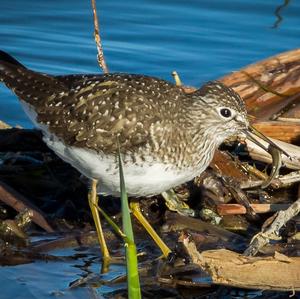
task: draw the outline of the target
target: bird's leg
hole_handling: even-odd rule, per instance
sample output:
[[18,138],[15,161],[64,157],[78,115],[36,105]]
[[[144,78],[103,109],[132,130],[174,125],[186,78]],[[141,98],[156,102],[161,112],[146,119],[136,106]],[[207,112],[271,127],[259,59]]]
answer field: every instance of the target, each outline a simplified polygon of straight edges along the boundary
[[130,207],[133,214],[143,226],[155,242],[161,250],[163,254],[163,256],[167,258],[171,252],[171,251],[167,245],[164,242],[158,235],[150,224],[147,220],[143,215],[140,209],[140,206],[138,201],[131,201],[130,203]]
[[97,208],[98,206],[98,201],[99,199],[97,193],[97,180],[93,179],[92,180],[91,185],[91,189],[88,196],[89,204],[92,213],[93,219],[95,224],[99,242],[102,254],[103,261],[102,266],[101,272],[104,273],[108,272],[110,259],[110,255],[108,250],[103,232],[100,220],[99,212]]
[[196,214],[194,210],[189,208],[189,206],[181,200],[180,200],[172,188],[170,190],[163,192],[162,191],[162,195],[168,208],[172,211],[175,211],[182,215],[191,217],[195,217]]

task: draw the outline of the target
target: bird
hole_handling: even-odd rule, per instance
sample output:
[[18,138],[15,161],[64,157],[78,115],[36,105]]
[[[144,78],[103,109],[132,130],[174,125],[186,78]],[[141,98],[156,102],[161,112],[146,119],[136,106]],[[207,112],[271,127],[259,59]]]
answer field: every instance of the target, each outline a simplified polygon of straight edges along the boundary
[[[212,159],[215,151],[226,138],[242,134],[250,128],[244,101],[234,90],[217,81],[208,82],[194,92],[186,93],[182,87],[162,79],[145,75],[121,73],[93,74],[51,75],[30,70],[4,51],[0,51],[0,80],[17,95],[25,112],[34,124],[43,133],[43,140],[60,158],[69,163],[92,182],[89,201],[97,232],[103,257],[109,260],[110,256],[104,238],[97,207],[98,203],[97,194],[118,196],[120,192],[120,183],[118,163],[118,147],[122,156],[127,195],[134,198],[153,196],[162,193],[186,182],[201,174],[208,166]],[[160,247],[165,257],[172,251],[166,246],[140,212],[138,201],[133,201],[130,208]]]

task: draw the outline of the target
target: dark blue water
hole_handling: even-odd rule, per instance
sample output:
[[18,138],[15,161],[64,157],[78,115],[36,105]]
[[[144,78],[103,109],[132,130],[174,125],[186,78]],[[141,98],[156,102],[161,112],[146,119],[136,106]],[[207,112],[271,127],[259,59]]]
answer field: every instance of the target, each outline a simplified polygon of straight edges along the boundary
[[[272,28],[278,19],[274,11],[285,2],[281,0],[240,1],[216,0],[197,1],[119,0],[98,0],[98,13],[100,17],[102,38],[107,62],[111,71],[117,71],[148,74],[171,80],[171,70],[177,70],[186,84],[198,86],[205,81],[213,79],[251,63],[277,53],[299,47],[300,43],[300,1],[291,1],[280,12],[282,19],[277,28]],[[96,61],[96,50],[93,38],[93,26],[92,13],[89,0],[62,0],[58,1],[48,0],[0,0],[0,34],[1,48],[14,55],[30,68],[55,74],[101,72]],[[27,127],[31,126],[16,99],[7,89],[0,86],[0,119],[14,125],[18,124]]]
[[[198,86],[205,81],[219,77],[256,61],[281,52],[299,47],[300,43],[300,2],[291,1],[279,12],[282,18],[281,23],[274,11],[285,2],[281,0],[242,0],[238,1],[218,0],[153,1],[147,0],[98,0],[98,13],[100,17],[102,39],[107,63],[111,71],[148,74],[171,80],[171,72],[176,69],[186,85]],[[55,74],[76,73],[101,73],[96,60],[96,49],[93,37],[93,19],[89,0],[0,0],[0,45],[2,49],[12,54],[29,67],[39,71]],[[75,280],[82,272],[71,264],[60,266],[43,263],[0,269],[2,292],[7,291],[7,299],[13,287],[22,298],[49,298],[60,296],[60,291],[65,289],[70,281]],[[18,124],[25,127],[31,127],[15,96],[4,86],[0,86],[0,119],[12,125]],[[71,298],[76,294],[62,291],[65,298]],[[75,297],[83,297],[82,289]]]

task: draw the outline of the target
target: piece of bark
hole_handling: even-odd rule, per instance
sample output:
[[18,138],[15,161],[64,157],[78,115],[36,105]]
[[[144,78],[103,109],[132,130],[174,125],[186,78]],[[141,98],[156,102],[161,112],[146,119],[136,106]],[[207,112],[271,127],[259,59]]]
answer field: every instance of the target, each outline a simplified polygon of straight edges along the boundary
[[288,186],[297,182],[300,182],[300,171],[295,171],[286,175],[280,176],[277,178],[275,178],[273,184],[280,187],[284,187]]
[[187,253],[190,257],[193,263],[197,265],[202,269],[208,272],[211,276],[213,283],[226,286],[242,288],[270,290],[291,291],[296,291],[300,290],[300,257],[288,257],[279,253],[275,253],[274,257],[247,257],[237,253],[224,249],[214,250],[210,250],[199,252],[194,242],[190,238],[183,234],[180,239]]
[[290,102],[296,100],[292,97],[299,96],[298,93],[300,90],[300,49],[296,49],[266,59],[262,61],[257,62],[231,74],[227,75],[220,79],[225,84],[235,89],[245,101],[248,108],[249,113],[253,115],[258,119],[263,120],[268,120],[282,106],[286,106]]
[[238,179],[240,181],[248,181],[249,177],[246,173],[242,168],[238,161],[233,160],[233,159],[230,155],[225,152],[224,152],[217,150],[215,153],[213,160],[210,165],[210,167],[219,173]]
[[[273,179],[270,185],[274,188],[282,188],[287,187],[295,183],[296,183],[300,182],[300,171],[295,171],[286,175],[282,175],[278,177]],[[266,180],[256,180],[250,181],[250,180],[245,182],[241,182],[240,188],[243,189],[247,189],[261,186],[265,181]]]
[[269,137],[270,137],[286,142],[291,143],[300,144],[300,127],[299,123],[294,122],[280,121],[259,121],[254,124],[254,125],[256,129],[262,132]]
[[3,182],[0,181],[0,201],[1,201],[15,209],[16,211],[21,212],[25,210],[26,209],[32,211],[32,221],[44,229],[48,232],[54,232],[53,228],[51,226],[47,221],[44,216],[42,211],[35,206],[28,200],[22,195],[9,186]]

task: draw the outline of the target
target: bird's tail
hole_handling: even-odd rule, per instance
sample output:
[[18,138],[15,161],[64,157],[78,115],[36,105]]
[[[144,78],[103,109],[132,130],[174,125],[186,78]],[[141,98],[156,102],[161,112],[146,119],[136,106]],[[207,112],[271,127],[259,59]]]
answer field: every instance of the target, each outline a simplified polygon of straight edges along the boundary
[[27,68],[19,62],[14,58],[12,56],[5,52],[0,50],[0,66],[3,63],[8,63],[13,65],[16,66],[24,68]]
[[30,70],[4,51],[0,51],[0,80],[10,89],[22,100],[31,104],[34,105],[37,100],[41,101],[46,98],[50,96],[52,93],[56,93],[64,90],[65,86],[62,85],[55,77]]

